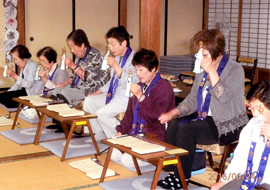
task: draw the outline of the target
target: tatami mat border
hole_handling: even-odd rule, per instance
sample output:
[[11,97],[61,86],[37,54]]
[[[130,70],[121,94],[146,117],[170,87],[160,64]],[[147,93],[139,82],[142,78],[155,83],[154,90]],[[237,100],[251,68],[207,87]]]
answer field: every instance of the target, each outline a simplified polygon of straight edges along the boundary
[[55,156],[52,152],[48,151],[44,152],[40,152],[27,154],[12,156],[4,157],[0,157],[0,164],[14,162],[28,160],[42,158],[46,157]]
[[95,184],[90,184],[81,186],[71,187],[72,188],[60,189],[63,190],[74,190],[87,188],[92,187],[99,186],[99,184],[97,183],[93,183]]

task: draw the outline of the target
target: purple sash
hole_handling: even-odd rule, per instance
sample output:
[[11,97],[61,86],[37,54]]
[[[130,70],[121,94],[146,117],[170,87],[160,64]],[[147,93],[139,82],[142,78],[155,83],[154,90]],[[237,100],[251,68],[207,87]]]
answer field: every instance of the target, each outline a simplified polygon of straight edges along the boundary
[[[108,92],[106,97],[106,101],[105,104],[108,104],[111,100],[112,99],[117,87],[119,81],[117,77],[115,80],[115,76],[116,74],[115,71],[111,80]],[[128,49],[126,51],[121,64],[121,68],[123,68],[125,65],[128,58],[132,51],[132,50],[129,46]]]
[[[143,133],[143,130],[145,126],[145,122],[142,117],[141,117],[139,113],[138,102],[140,100],[137,100],[135,107],[134,115],[133,118],[133,122],[131,131],[130,135],[135,135],[139,133]],[[148,91],[146,95],[146,97],[149,97],[150,93],[150,92],[152,88],[161,78],[159,73],[157,72],[155,77],[152,81],[149,87]],[[145,85],[144,82],[141,86],[142,91]]]
[[[70,87],[73,88],[75,88],[78,84],[80,80],[80,78],[75,71],[74,74]],[[79,66],[83,65],[87,56],[91,50],[91,46],[89,46],[89,48],[88,46],[85,54],[83,58],[84,59],[80,59],[78,65]]]
[[255,142],[252,142],[249,153],[245,176],[241,186],[239,190],[247,190],[254,189],[257,184],[258,186],[262,182],[264,174],[268,160],[270,151],[270,147],[266,146],[269,142],[269,140],[267,140],[264,151],[263,151],[260,162],[257,172],[252,173],[253,159],[254,154],[255,150],[256,144]]
[[[51,82],[53,78],[56,71],[58,67],[58,64],[56,64],[56,67],[54,71],[50,77],[49,78],[49,79]],[[46,90],[48,90],[45,86],[43,92],[46,96],[48,93],[48,91]]]
[[[198,118],[196,119],[203,120],[206,118],[206,117],[208,113],[210,105],[211,98],[211,94],[209,93],[209,89],[212,87],[209,87],[206,89],[208,92],[205,98],[204,104],[202,104],[203,100],[203,89],[207,79],[208,75],[208,74],[206,71],[203,77],[202,81],[199,87],[197,97],[197,104]],[[227,63],[229,58],[228,57],[225,53],[222,58],[218,68],[217,71],[218,75],[220,76]]]

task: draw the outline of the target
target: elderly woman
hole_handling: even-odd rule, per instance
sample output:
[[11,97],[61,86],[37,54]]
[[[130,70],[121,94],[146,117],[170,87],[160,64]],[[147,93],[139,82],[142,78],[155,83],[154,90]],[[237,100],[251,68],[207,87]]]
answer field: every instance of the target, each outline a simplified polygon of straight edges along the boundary
[[224,189],[255,189],[255,186],[260,185],[266,189],[270,189],[270,164],[269,160],[270,146],[270,86],[269,81],[263,81],[256,84],[252,87],[248,93],[246,98],[250,103],[250,109],[252,113],[253,117],[246,126],[245,126],[240,135],[239,142],[235,150],[233,159],[219,182],[211,185],[211,190]]
[[39,75],[45,83],[44,89],[43,91],[46,95],[51,93],[51,91],[48,91],[48,90],[56,88],[58,84],[60,84],[70,79],[68,72],[65,70],[61,70],[59,65],[56,63],[57,59],[57,54],[55,50],[51,47],[47,47],[49,46],[43,48],[38,51],[37,56],[39,59],[44,69],[39,71]]
[[[135,84],[131,84],[130,89],[134,96],[129,99],[127,110],[121,124],[116,127],[117,132],[116,136],[127,134],[135,135],[139,133],[152,133],[157,135],[157,139],[164,141],[165,139],[165,125],[160,123],[158,120],[159,114],[165,113],[172,109],[175,105],[175,98],[174,93],[171,86],[169,82],[161,78],[159,73],[157,70],[159,63],[156,54],[150,50],[142,49],[136,53],[133,58],[132,63],[136,70],[136,73],[141,83]],[[124,152],[124,156],[119,150],[114,149],[111,159],[116,162],[121,161],[124,166],[128,167],[133,166],[133,162],[131,156],[125,153]],[[140,166],[148,164],[139,160],[137,160]]]
[[20,69],[20,74],[18,75],[13,71],[11,69],[7,69],[7,75],[11,77],[16,81],[14,85],[6,92],[1,93],[0,96],[0,103],[4,105],[8,108],[13,108],[18,107],[18,103],[13,101],[12,98],[22,96],[30,96],[40,94],[44,81],[35,81],[35,76],[38,65],[38,64],[31,60],[31,54],[28,49],[28,48],[22,45],[17,45],[10,51],[12,58],[14,62]]
[[106,71],[101,70],[102,62],[102,55],[99,50],[91,46],[87,36],[85,32],[81,29],[77,29],[72,31],[67,37],[67,43],[71,51],[75,56],[74,63],[71,58],[65,57],[65,65],[69,67],[69,68],[73,70],[73,78],[57,86],[58,88],[52,91],[52,95],[57,96],[61,99],[65,101],[66,103],[70,103],[79,104],[85,97],[94,92],[105,84],[108,80],[108,76]]
[[[212,145],[216,143],[227,144],[239,138],[240,129],[248,122],[244,100],[244,72],[242,66],[238,63],[232,60],[224,53],[225,45],[224,37],[220,31],[216,29],[207,30],[205,29],[196,34],[193,39],[194,43],[193,46],[197,51],[202,48],[203,58],[201,62],[202,73],[196,74],[194,83],[190,93],[177,107],[168,112],[160,115],[159,119],[161,123],[165,123],[171,121],[167,130],[166,137],[166,142],[172,144],[189,151],[189,155],[180,157],[183,168],[186,181],[191,177],[191,172],[196,148],[196,144]],[[178,173],[175,167],[168,167],[164,170],[171,172],[166,178],[159,181],[158,185],[166,189],[179,189],[181,186]],[[176,120],[171,120],[176,116],[179,116]],[[199,46],[203,42],[202,47]]]

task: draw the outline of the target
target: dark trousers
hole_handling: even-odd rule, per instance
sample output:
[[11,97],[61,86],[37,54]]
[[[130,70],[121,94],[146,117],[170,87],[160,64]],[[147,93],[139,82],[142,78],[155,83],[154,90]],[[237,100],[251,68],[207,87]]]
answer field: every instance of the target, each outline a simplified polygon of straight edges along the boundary
[[1,93],[0,94],[0,103],[4,105],[8,108],[17,108],[19,104],[19,103],[12,100],[12,98],[18,97],[21,96],[27,96],[27,94],[25,90],[25,88],[22,88],[24,89],[13,91],[9,91]]
[[[166,139],[165,139],[167,143],[171,144],[189,151],[189,154],[185,156],[180,156],[180,160],[182,165],[185,177],[188,180],[191,176],[192,166],[195,154],[196,148],[196,144],[210,145],[213,144],[218,143],[218,133],[217,128],[212,118],[208,116],[205,120],[189,121],[193,118],[198,118],[196,113],[189,116],[175,119],[170,122],[166,132]],[[180,177],[179,176],[176,167],[166,168],[166,171],[170,170],[175,172],[176,176]]]

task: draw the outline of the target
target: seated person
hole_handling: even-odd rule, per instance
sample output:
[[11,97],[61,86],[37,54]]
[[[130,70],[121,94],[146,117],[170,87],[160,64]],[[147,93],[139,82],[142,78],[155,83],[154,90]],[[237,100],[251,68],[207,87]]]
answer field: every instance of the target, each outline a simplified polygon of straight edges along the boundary
[[[196,51],[202,49],[203,58],[201,61],[202,72],[195,75],[195,79],[190,93],[177,107],[166,113],[162,114],[159,119],[162,124],[170,121],[166,134],[166,142],[189,151],[188,155],[180,157],[186,181],[191,177],[192,166],[195,154],[197,144],[209,145],[218,143],[222,145],[231,143],[239,138],[240,129],[248,122],[244,100],[244,70],[240,64],[228,58],[225,52],[225,41],[221,31],[214,29],[209,30],[203,29],[195,35],[193,39],[194,43],[193,45]],[[164,168],[171,173],[166,178],[159,181],[158,185],[165,189],[178,189],[182,188],[177,168],[173,165]],[[171,120],[177,115],[177,119]],[[201,41],[203,43],[201,48]]]
[[[98,50],[93,47],[91,47],[87,37],[84,31],[79,29],[73,31],[68,35],[67,40],[68,45],[72,52],[75,56],[75,62],[72,61],[72,59],[68,58],[65,59],[65,65],[72,69],[74,73],[73,78],[68,80],[61,84],[57,84],[55,89],[51,92],[52,98],[64,100],[65,103],[79,104],[86,96],[96,91],[101,87],[106,84],[108,78],[108,74],[106,70],[101,70],[103,59],[102,54]],[[59,123],[55,120],[53,120],[53,123],[58,123],[56,126],[49,126],[49,128],[55,128],[59,129],[55,132],[63,132],[62,128]]]
[[255,189],[255,186],[260,185],[266,189],[270,189],[270,163],[269,159],[270,147],[270,86],[269,80],[260,82],[252,86],[246,97],[246,98],[250,103],[250,109],[252,113],[253,117],[243,129],[240,135],[239,141],[237,146],[234,152],[234,156],[232,160],[219,182],[211,185],[211,190],[226,189]]
[[75,62],[72,61],[72,59],[68,58],[65,59],[65,65],[72,69],[74,73],[73,78],[61,84],[56,85],[57,89],[53,90],[51,94],[58,97],[63,100],[67,103],[71,103],[78,104],[88,95],[96,91],[101,87],[105,85],[108,79],[108,75],[106,71],[101,70],[102,62],[103,61],[102,54],[98,50],[93,47],[91,47],[87,37],[84,31],[79,29],[73,31],[68,35],[67,40],[68,45],[71,51],[75,56]]
[[31,60],[31,54],[28,49],[28,48],[22,45],[16,45],[10,52],[13,60],[16,65],[20,68],[20,72],[18,76],[13,70],[9,69],[7,69],[7,75],[11,77],[16,81],[14,85],[6,92],[0,93],[0,103],[4,105],[8,108],[14,108],[18,107],[19,103],[12,100],[12,98],[22,96],[31,96],[40,94],[41,90],[44,85],[44,81],[36,81],[35,78],[36,71],[38,67],[38,64]]
[[[158,120],[158,117],[163,113],[170,111],[175,105],[175,97],[174,93],[170,84],[167,80],[162,79],[158,71],[159,62],[155,53],[151,50],[141,49],[140,51],[136,52],[133,58],[132,63],[136,70],[137,75],[141,82],[137,84],[131,84],[130,90],[133,94],[133,97],[129,99],[127,110],[123,119],[120,125],[116,126],[117,136],[125,134],[135,135],[139,133],[152,133],[157,135],[157,139],[164,141],[165,139],[165,124],[161,124]],[[129,167],[134,166],[132,159],[130,155],[126,153],[122,154],[119,150],[115,149],[114,148],[111,159],[116,162],[121,161],[124,166]],[[146,165],[149,163],[138,160],[140,166]]]
[[[110,73],[111,77],[109,81],[105,85],[95,92],[88,95],[84,102],[84,110],[90,113],[96,114],[99,117],[96,119],[90,119],[89,121],[93,130],[96,140],[100,140],[108,137],[112,137],[116,135],[115,127],[118,123],[116,117],[118,114],[126,111],[128,102],[128,97],[125,96],[125,92],[129,73],[130,69],[135,74],[135,69],[131,63],[133,56],[135,52],[130,48],[130,35],[123,26],[114,27],[109,30],[106,35],[111,53],[116,57],[109,56],[107,59],[108,64],[111,68]],[[132,82],[135,83],[139,82],[138,76],[132,75]]]
[[65,70],[61,70],[59,65],[57,63],[57,55],[56,51],[52,48],[47,46],[43,48],[38,51],[37,56],[39,59],[44,70],[40,70],[38,74],[45,83],[44,89],[43,92],[46,96],[47,95],[51,94],[51,91],[47,91],[56,88],[58,84],[60,84],[64,82],[70,78],[68,72]]

